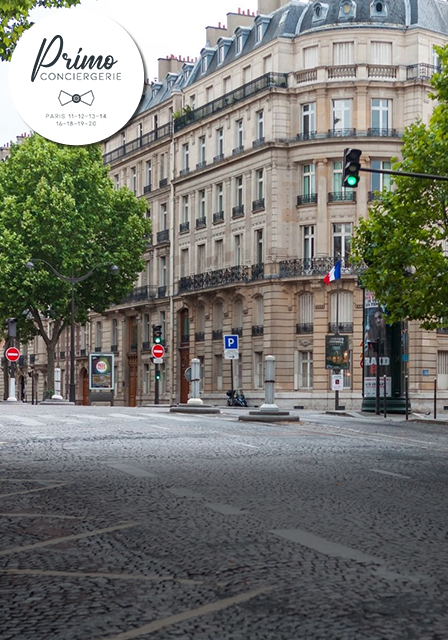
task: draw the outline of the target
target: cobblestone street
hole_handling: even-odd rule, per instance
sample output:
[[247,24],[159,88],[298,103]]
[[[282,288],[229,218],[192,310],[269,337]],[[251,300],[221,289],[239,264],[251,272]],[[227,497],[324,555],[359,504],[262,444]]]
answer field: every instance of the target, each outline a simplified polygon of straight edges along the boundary
[[2,640],[163,640],[173,638],[192,640],[438,640],[448,638],[447,518],[448,488],[448,435],[444,426],[303,413],[302,423],[277,425],[238,422],[235,409],[214,417],[172,415],[165,408],[57,407],[3,404],[0,413],[0,636]]

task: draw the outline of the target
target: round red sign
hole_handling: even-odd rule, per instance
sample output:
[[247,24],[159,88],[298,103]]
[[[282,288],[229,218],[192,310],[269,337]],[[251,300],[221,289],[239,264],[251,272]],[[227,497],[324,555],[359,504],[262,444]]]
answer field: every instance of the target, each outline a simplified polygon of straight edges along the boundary
[[155,344],[157,345],[153,345],[152,350],[152,354],[154,358],[162,358],[165,352],[163,345],[159,345]]
[[20,352],[17,348],[13,347],[9,347],[5,352],[5,357],[11,362],[15,362],[19,360],[20,356]]

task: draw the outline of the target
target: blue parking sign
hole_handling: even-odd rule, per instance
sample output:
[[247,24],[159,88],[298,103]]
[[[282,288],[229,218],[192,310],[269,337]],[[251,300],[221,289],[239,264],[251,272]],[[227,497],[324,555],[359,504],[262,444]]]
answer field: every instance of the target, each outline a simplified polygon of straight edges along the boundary
[[224,335],[224,349],[229,350],[238,350],[238,335]]

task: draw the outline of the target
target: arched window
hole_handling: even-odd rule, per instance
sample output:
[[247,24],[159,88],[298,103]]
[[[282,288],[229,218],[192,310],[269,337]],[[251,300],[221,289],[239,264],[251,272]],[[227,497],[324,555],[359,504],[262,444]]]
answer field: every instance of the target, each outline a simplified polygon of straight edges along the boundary
[[243,302],[241,299],[237,299],[235,303],[234,308],[234,312],[233,327],[236,329],[242,329],[243,323]]
[[[331,307],[330,332],[333,333],[336,331],[336,323],[339,322],[339,331],[351,333],[353,330],[353,296],[351,292],[341,291],[339,293],[335,292],[331,294]],[[339,296],[339,311],[338,308],[338,294]]]
[[314,305],[313,294],[309,293],[306,293],[298,297],[298,318],[297,333],[313,333],[313,325]]
[[388,15],[387,4],[386,0],[373,0],[371,3],[371,8],[370,12],[372,17],[385,17]]
[[205,330],[205,309],[204,305],[200,304],[197,308],[196,313],[196,331],[202,334]]
[[214,304],[213,311],[213,326],[214,330],[222,330],[223,324],[223,305],[221,301],[219,301]]

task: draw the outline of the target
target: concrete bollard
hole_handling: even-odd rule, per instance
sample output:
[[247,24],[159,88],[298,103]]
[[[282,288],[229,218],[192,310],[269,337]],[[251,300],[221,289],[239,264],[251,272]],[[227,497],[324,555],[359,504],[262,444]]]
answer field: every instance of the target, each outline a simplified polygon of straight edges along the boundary
[[61,394],[61,369],[59,368],[55,368],[54,373],[55,388],[55,392],[52,397],[53,400],[63,400],[63,398]]
[[16,383],[14,375],[10,375],[9,382],[9,396],[7,399],[8,402],[17,402],[16,393]]
[[186,403],[190,406],[202,406],[203,402],[200,396],[200,360],[196,358],[191,360],[191,376],[190,397]]
[[264,404],[260,407],[260,411],[263,412],[279,411],[279,407],[275,404],[274,400],[275,390],[274,392],[275,378],[275,356],[266,356],[265,361],[266,364],[265,369],[265,400]]

